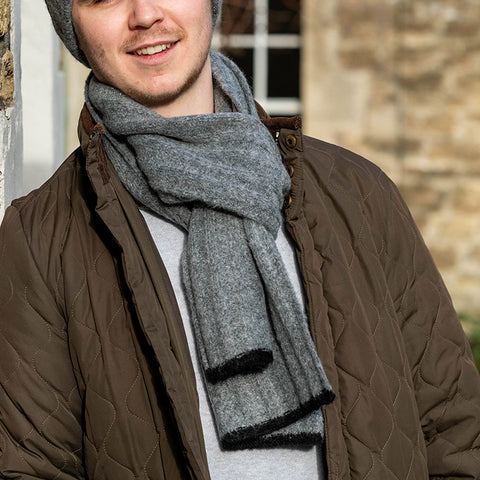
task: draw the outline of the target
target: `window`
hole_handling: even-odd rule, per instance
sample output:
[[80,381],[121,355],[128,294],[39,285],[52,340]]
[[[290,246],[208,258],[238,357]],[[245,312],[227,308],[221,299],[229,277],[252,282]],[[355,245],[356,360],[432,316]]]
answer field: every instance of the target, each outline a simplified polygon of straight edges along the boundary
[[299,75],[300,67],[300,0],[223,0],[222,21],[219,30],[214,38],[214,46],[235,61],[244,72],[252,88],[256,100],[272,115],[295,115],[301,112]]

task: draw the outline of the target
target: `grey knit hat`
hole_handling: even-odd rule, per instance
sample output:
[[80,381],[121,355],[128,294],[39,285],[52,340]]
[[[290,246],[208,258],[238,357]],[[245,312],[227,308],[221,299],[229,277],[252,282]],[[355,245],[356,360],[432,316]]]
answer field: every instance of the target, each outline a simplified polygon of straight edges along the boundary
[[[80,49],[77,40],[72,21],[72,0],[45,0],[49,12],[52,19],[53,25],[57,33],[67,48],[75,58],[85,65],[89,66],[88,62],[84,54]],[[211,0],[213,25],[215,25],[218,19],[221,7],[222,0]]]

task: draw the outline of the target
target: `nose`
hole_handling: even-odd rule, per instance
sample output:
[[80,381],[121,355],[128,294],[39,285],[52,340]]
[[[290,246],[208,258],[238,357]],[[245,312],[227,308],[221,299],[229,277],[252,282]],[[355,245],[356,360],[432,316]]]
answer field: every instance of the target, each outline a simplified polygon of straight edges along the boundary
[[163,20],[164,16],[163,8],[162,10],[159,0],[130,0],[131,4],[131,10],[129,18],[129,29],[149,28],[157,22]]

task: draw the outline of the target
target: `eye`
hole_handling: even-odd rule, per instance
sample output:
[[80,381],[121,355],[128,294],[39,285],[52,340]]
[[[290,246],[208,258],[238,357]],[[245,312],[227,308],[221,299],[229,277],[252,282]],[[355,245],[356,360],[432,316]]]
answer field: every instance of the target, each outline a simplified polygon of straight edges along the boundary
[[114,0],[74,0],[77,4],[81,5],[85,5],[87,6],[105,3],[109,3]]
[[101,4],[107,4],[112,3],[117,0],[90,0],[90,4],[92,5]]

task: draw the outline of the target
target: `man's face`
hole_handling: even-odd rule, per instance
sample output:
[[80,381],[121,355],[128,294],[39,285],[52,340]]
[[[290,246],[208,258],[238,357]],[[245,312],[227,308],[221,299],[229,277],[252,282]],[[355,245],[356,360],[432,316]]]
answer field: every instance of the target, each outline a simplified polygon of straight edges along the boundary
[[210,0],[73,0],[72,17],[79,43],[96,77],[104,83],[114,86],[138,102],[162,114],[176,111],[174,107],[180,103],[186,105],[212,87],[209,51],[212,29]]

